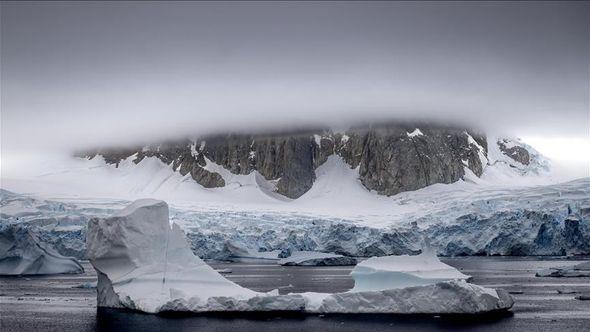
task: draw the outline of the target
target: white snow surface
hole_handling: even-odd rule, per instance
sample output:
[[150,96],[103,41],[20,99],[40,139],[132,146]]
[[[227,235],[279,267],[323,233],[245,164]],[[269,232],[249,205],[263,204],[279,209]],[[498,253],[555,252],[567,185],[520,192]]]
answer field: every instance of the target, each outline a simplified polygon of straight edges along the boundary
[[419,130],[421,129],[417,128],[415,130],[410,133],[406,133],[408,137],[412,138],[417,136],[421,136],[425,135]]
[[[479,183],[486,185],[521,186],[547,184],[560,182],[560,177],[551,173],[551,162],[532,147],[515,138],[503,138],[489,137],[488,142],[487,165]],[[524,165],[512,159],[501,151],[498,144],[499,139],[508,147],[520,146],[528,151],[531,157],[529,165]]]
[[389,289],[395,289],[409,287],[419,285],[427,285],[445,281],[456,280],[466,280],[470,277],[450,266],[441,262],[432,250],[424,250],[421,254],[411,256],[409,255],[393,256],[372,257],[359,263],[354,269],[351,274],[355,280],[355,285],[352,291],[379,291]]
[[179,227],[174,224],[170,225],[168,219],[168,205],[162,201],[146,199],[136,201],[124,209],[107,218],[90,220],[87,237],[88,258],[98,273],[97,296],[98,306],[134,309],[150,313],[166,311],[187,311],[200,312],[223,311],[287,311],[361,313],[478,313],[509,309],[513,303],[509,295],[502,293],[498,294],[479,286],[468,284],[463,281],[453,281],[430,285],[380,291],[352,291],[335,294],[309,293],[281,295],[276,291],[261,293],[244,288],[226,279],[191,252]]
[[314,134],[313,136],[315,144],[319,147],[321,146],[321,141],[322,137],[320,135]]

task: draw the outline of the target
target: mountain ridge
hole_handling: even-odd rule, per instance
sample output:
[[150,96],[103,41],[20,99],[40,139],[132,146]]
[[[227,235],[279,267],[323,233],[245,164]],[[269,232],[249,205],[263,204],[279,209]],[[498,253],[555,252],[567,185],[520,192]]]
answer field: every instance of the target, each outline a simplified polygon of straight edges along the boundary
[[[342,158],[351,169],[358,169],[360,181],[365,188],[390,197],[401,192],[416,190],[438,183],[453,183],[472,174],[480,178],[488,164],[488,141],[486,135],[470,129],[428,124],[388,123],[356,126],[344,131],[316,128],[291,132],[259,133],[230,133],[213,135],[130,148],[117,148],[97,149],[80,152],[77,156],[91,159],[101,155],[107,164],[119,165],[122,160],[135,156],[132,161],[137,164],[146,158],[154,157],[171,166],[173,170],[184,176],[189,174],[194,181],[206,188],[219,188],[227,185],[219,166],[235,175],[246,175],[256,171],[273,186],[273,191],[291,199],[297,199],[310,190],[316,179],[316,169],[327,161],[329,156],[336,155]],[[524,146],[512,140],[504,139],[489,144],[496,144],[501,153],[509,157],[515,168],[528,165],[535,157]]]

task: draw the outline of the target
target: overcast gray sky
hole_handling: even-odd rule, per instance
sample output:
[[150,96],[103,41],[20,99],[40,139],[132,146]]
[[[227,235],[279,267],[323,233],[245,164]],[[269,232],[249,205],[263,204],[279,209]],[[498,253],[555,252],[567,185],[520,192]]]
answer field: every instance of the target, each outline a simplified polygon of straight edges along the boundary
[[257,3],[157,2],[43,2],[1,2],[1,135],[3,152],[28,149],[70,148],[150,140],[229,129],[311,124],[342,125],[349,121],[379,117],[410,117],[467,122],[491,131],[517,135],[584,139],[589,136],[590,22],[590,3],[546,2],[501,2],[492,3],[434,2],[261,2]]

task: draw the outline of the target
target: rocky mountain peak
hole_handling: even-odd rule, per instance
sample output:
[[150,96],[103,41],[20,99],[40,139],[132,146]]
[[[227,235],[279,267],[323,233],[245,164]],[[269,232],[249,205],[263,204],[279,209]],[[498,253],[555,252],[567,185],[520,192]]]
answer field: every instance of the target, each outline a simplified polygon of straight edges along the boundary
[[[358,169],[359,179],[363,186],[382,195],[394,195],[401,192],[419,189],[437,183],[451,183],[462,179],[468,171],[480,177],[487,164],[488,144],[485,135],[469,129],[427,124],[386,123],[357,126],[344,131],[336,131],[320,128],[291,132],[269,133],[235,133],[211,135],[128,149],[99,149],[82,153],[86,157],[102,156],[107,163],[117,165],[122,160],[132,157],[136,164],[147,158],[156,158],[169,165],[183,176],[189,174],[194,181],[207,188],[223,187],[227,185],[222,172],[245,175],[256,171],[274,186],[274,191],[289,198],[295,199],[306,193],[312,186],[316,177],[315,170],[332,155],[340,156],[352,169]],[[524,164],[528,162],[528,152],[525,148],[498,141],[498,145],[503,153]]]

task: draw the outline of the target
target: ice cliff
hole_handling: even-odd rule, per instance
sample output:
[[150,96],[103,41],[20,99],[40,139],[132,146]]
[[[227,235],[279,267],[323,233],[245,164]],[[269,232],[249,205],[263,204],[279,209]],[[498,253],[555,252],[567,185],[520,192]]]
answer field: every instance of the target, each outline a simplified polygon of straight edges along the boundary
[[[590,178],[561,184],[520,188],[482,188],[468,183],[439,186],[386,198],[374,205],[357,199],[358,216],[339,217],[326,214],[249,208],[245,206],[210,206],[193,202],[189,205],[172,205],[170,219],[178,224],[186,234],[191,248],[196,255],[205,259],[227,260],[236,257],[265,257],[278,260],[278,254],[309,251],[366,257],[420,253],[422,239],[428,238],[436,254],[446,256],[469,255],[545,255],[590,254]],[[86,199],[65,203],[31,198],[25,195],[0,191],[0,225],[21,224],[34,229],[40,240],[52,246],[62,255],[84,259],[87,221],[93,217],[105,217],[130,202],[110,199]],[[320,201],[327,195],[319,191],[315,201]],[[299,205],[292,205],[298,209],[304,209]],[[333,199],[346,200],[337,196]]]
[[[507,293],[469,284],[446,272],[444,281],[427,285],[412,285],[408,283],[408,287],[392,289],[352,291],[335,294],[309,293],[280,295],[276,292],[260,293],[242,287],[226,279],[192,253],[179,227],[168,220],[168,207],[165,202],[154,200],[138,200],[110,217],[91,219],[88,228],[87,239],[88,257],[98,273],[98,306],[125,308],[152,313],[167,311],[213,312],[220,311],[289,311],[355,313],[428,313],[432,314],[449,313],[480,313],[509,309],[513,303],[511,298]],[[410,258],[405,258],[408,264],[420,264],[421,258],[416,263]],[[423,277],[427,278],[434,271],[425,270]]]
[[33,229],[25,226],[16,224],[8,225],[0,224],[0,275],[27,275],[48,274],[71,273],[81,273],[85,271],[75,258],[62,256],[48,244],[41,241]]

